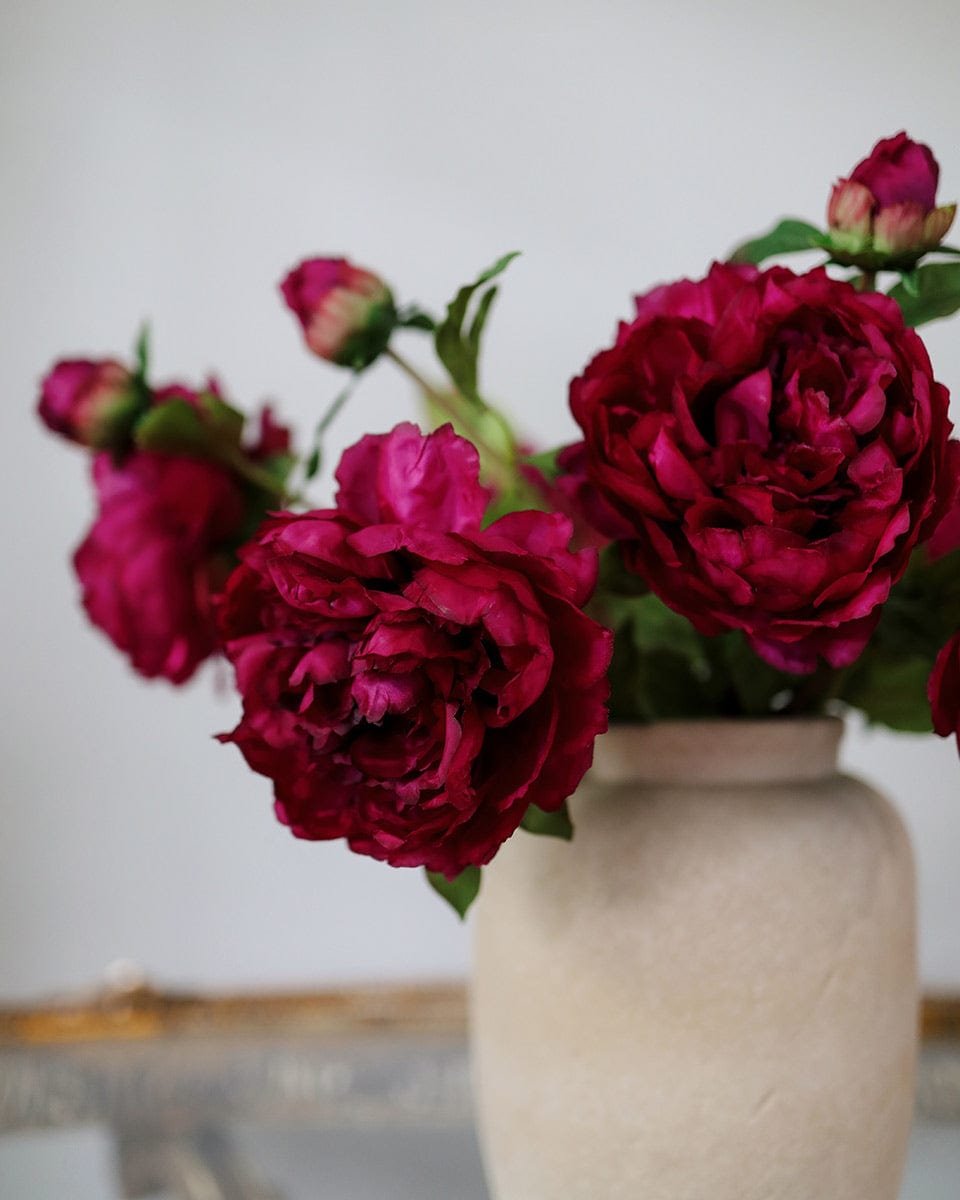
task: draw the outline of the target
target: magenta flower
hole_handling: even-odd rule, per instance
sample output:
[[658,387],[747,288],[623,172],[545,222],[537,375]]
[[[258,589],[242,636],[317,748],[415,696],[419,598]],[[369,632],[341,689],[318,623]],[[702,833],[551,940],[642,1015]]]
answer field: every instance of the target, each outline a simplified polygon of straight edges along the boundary
[[241,553],[242,563],[229,580],[221,612],[221,633],[243,700],[243,719],[224,740],[237,743],[252,768],[273,779],[277,815],[299,838],[347,838],[352,849],[399,866],[424,866],[452,878],[469,865],[483,865],[517,828],[530,804],[555,811],[578,784],[591,761],[594,737],[604,728],[611,635],[581,612],[595,584],[596,554],[569,552],[570,521],[553,513],[517,512],[481,529],[488,496],[478,481],[479,460],[475,448],[446,426],[428,437],[407,423],[382,436],[367,436],[343,455],[337,474],[340,486],[336,509],[274,516]]
[[304,261],[286,276],[280,286],[285,302],[301,323],[308,347],[320,357],[341,366],[359,368],[369,365],[385,349],[397,319],[392,293],[380,277],[341,258],[317,258]]
[[89,617],[129,658],[135,670],[146,677],[163,677],[176,684],[183,683],[218,646],[213,603],[235,561],[231,554],[245,518],[244,500],[238,485],[225,469],[202,460],[136,451],[117,467],[106,453],[95,457],[93,471],[99,504],[97,518],[73,559],[83,589],[82,600]]
[[956,633],[940,651],[928,682],[928,698],[930,702],[934,731],[941,736],[956,736],[960,748],[960,633]]
[[819,271],[798,277],[784,268],[714,265],[706,279],[665,285],[637,299],[637,315],[571,385],[571,408],[584,433],[587,479],[632,531],[621,539],[627,563],[667,603],[707,635],[742,629],[759,655],[783,670],[808,673],[821,655],[834,667],[851,663],[863,649],[893,584],[903,574],[913,547],[933,533],[954,494],[947,390],[934,380],[927,353],[917,334],[905,327],[898,305],[883,295],[861,293]]

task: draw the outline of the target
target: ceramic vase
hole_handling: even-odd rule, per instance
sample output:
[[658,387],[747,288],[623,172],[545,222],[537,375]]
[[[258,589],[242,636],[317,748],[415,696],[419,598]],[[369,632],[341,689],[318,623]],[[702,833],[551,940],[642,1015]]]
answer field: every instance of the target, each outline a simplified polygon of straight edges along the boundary
[[830,718],[683,722],[613,727],[597,744],[594,766],[570,804],[575,831],[572,842],[517,833],[486,871],[476,915],[471,1037],[479,1130],[493,1200],[897,1200],[911,1122],[918,1005],[914,870],[910,842],[896,810],[878,792],[836,770],[842,724]]

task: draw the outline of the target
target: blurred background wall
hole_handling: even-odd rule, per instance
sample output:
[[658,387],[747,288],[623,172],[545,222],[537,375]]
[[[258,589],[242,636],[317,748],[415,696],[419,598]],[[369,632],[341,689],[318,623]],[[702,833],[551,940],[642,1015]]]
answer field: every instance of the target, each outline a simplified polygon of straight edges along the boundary
[[[507,277],[487,341],[485,386],[514,411],[531,440],[548,444],[573,437],[565,387],[630,310],[630,294],[680,274],[700,275],[710,260],[785,212],[821,222],[830,185],[883,137],[902,128],[931,145],[942,161],[941,199],[960,196],[960,87],[949,0],[823,0],[716,5],[706,0],[489,0],[484,6],[452,0],[245,3],[187,0],[6,0],[0,9],[0,320],[3,634],[0,872],[0,997],[12,998],[91,983],[113,959],[134,957],[160,982],[193,986],[313,985],[344,980],[458,975],[466,969],[469,936],[414,872],[401,873],[349,854],[343,845],[298,843],[272,819],[269,785],[210,736],[233,725],[237,709],[223,676],[209,669],[184,692],[140,681],[81,615],[68,559],[92,513],[84,458],[43,433],[33,415],[38,379],[57,356],[126,354],[141,320],[153,322],[155,377],[200,382],[211,369],[241,407],[271,399],[306,431],[339,388],[339,374],[309,357],[274,288],[283,271],[306,254],[344,252],[392,280],[402,297],[438,309],[456,287],[507,249],[524,250]],[[909,817],[921,868],[922,966],[927,985],[959,985],[960,766],[953,743],[851,729],[846,763],[885,787]],[[409,386],[385,364],[372,370],[330,437],[328,462],[365,430],[383,430],[416,412]],[[939,377],[960,394],[960,326],[944,322],[927,336]]]

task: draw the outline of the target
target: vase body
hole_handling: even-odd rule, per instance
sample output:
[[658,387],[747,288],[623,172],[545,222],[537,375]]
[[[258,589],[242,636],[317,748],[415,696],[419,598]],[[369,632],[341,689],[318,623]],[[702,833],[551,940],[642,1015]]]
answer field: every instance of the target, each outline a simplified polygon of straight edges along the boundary
[[911,1122],[917,1019],[914,871],[909,839],[892,805],[864,783],[836,773],[836,754],[842,728],[837,720],[709,721],[614,727],[597,744],[594,766],[570,804],[576,834],[572,843],[518,833],[486,871],[477,907],[471,1025],[480,1135],[493,1200],[897,1200]]

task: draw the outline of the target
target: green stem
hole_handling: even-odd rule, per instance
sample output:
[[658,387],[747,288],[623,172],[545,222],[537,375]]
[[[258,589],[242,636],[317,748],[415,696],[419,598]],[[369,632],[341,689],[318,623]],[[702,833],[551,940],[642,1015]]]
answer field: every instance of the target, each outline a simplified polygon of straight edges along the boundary
[[221,463],[229,468],[236,474],[259,489],[275,497],[281,506],[293,503],[306,503],[305,499],[300,493],[287,491],[274,477],[251,461],[239,448],[230,446],[218,446],[215,454]]
[[[434,405],[448,415],[456,428],[458,422],[464,422],[464,415],[454,398],[435,387],[408,361],[390,347],[384,353],[418,388]],[[485,460],[485,464],[498,487],[505,490],[515,482],[517,457],[512,435],[508,435],[511,448],[508,456],[493,446],[471,428],[470,437]],[[499,417],[492,408],[488,411]],[[504,429],[510,433],[504,421]]]
[[863,270],[861,274],[856,280],[855,285],[860,292],[871,292],[876,290],[877,271],[873,270]]

